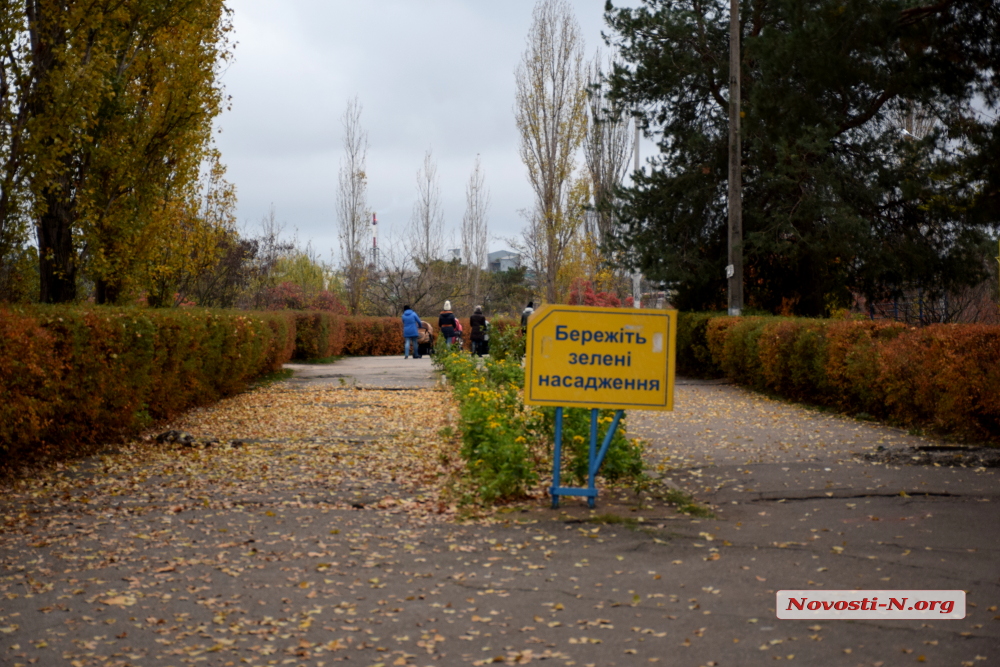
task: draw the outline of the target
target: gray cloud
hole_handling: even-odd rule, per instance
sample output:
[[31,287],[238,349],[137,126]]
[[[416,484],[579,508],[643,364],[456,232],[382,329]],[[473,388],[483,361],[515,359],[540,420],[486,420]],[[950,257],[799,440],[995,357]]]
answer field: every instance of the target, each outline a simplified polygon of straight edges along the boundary
[[[278,217],[326,258],[337,245],[334,200],[341,150],[341,119],[347,100],[357,95],[363,107],[362,124],[369,135],[369,201],[380,217],[380,236],[399,233],[409,223],[415,193],[415,175],[428,148],[437,159],[447,235],[457,232],[464,209],[464,188],[477,154],[481,155],[492,202],[490,213],[491,235],[506,237],[516,235],[523,225],[517,210],[531,208],[533,198],[517,153],[518,137],[513,118],[514,76],[530,25],[533,0],[396,0],[233,0],[235,59],[222,78],[233,107],[220,117],[218,141],[230,178],[238,188],[240,221],[255,225],[274,203]],[[601,43],[603,0],[573,2],[585,39],[589,58]],[[495,240],[490,250],[505,245]]]

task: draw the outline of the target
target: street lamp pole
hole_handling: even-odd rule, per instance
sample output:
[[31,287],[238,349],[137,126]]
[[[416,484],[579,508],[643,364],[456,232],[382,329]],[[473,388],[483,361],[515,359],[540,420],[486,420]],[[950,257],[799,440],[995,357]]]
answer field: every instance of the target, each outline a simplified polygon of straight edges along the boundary
[[740,74],[740,33],[739,0],[730,0],[730,52],[729,105],[729,160],[728,183],[728,264],[726,271],[728,282],[728,311],[730,316],[739,316],[743,308],[743,255],[741,159],[741,144],[740,127],[741,123]]

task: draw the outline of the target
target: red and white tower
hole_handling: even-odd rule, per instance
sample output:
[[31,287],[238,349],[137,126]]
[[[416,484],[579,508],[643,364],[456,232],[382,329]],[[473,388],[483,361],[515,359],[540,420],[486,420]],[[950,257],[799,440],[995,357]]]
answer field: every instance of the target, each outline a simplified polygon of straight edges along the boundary
[[379,254],[377,242],[377,220],[376,213],[373,212],[372,217],[373,242],[372,253],[372,264],[376,271],[378,270],[379,262]]

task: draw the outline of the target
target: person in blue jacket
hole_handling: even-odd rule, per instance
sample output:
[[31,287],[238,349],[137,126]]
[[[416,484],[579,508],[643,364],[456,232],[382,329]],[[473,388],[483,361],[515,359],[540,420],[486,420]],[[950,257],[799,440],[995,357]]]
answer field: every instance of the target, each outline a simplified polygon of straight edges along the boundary
[[414,360],[420,358],[418,342],[419,326],[421,321],[418,315],[413,311],[409,305],[405,305],[402,316],[403,330],[403,334],[405,339],[404,350],[404,359],[410,357],[411,345]]

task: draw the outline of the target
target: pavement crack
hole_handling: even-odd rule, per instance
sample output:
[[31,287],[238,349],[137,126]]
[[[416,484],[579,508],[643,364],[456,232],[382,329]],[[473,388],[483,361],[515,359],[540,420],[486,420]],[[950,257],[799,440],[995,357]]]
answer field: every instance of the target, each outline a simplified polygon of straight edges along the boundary
[[914,492],[906,492],[905,496],[899,492],[891,493],[881,493],[839,494],[828,495],[824,494],[794,495],[782,495],[766,496],[762,494],[748,502],[765,502],[828,500],[876,498],[936,497],[951,498],[960,498],[980,496],[984,494],[960,494],[945,492]]

